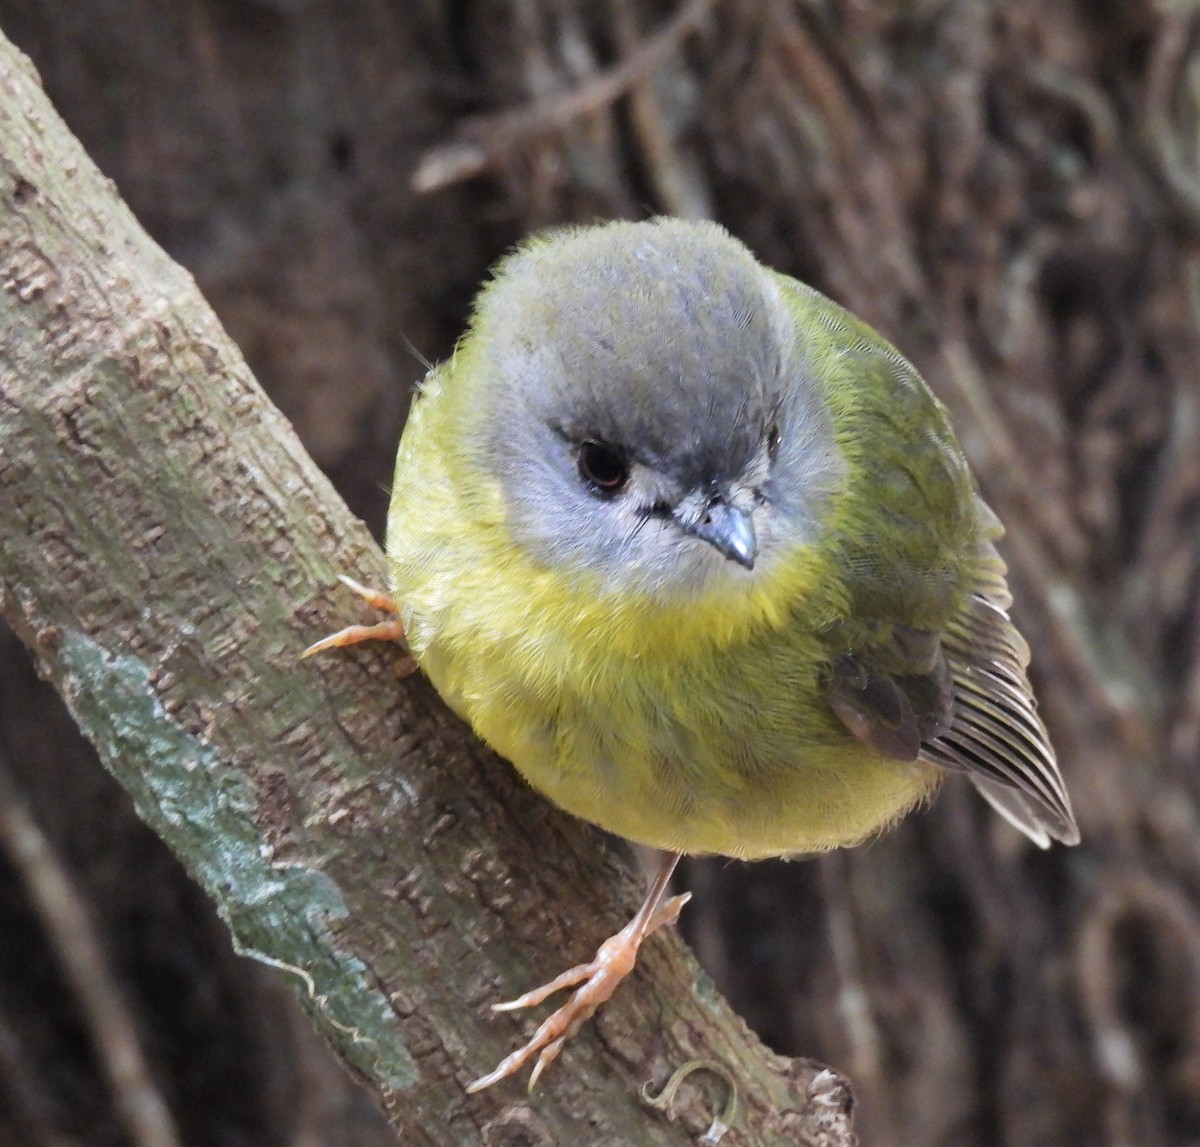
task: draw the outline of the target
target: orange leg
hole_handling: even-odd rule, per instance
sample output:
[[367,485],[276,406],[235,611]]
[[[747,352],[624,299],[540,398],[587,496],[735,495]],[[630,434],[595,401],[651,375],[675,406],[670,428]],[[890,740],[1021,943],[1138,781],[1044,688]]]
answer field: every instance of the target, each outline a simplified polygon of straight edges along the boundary
[[[397,616],[391,619],[371,625],[355,625],[344,628],[309,646],[299,657],[303,659],[319,652],[372,640],[404,640],[404,625]],[[401,607],[388,595],[365,586],[344,575],[339,575],[339,580],[371,606],[394,615],[399,613]],[[410,657],[406,657],[397,669],[397,676],[406,676],[417,670],[417,663]]]
[[691,893],[662,899],[679,857],[678,853],[663,853],[658,871],[638,912],[627,926],[602,944],[591,962],[574,967],[543,986],[506,1003],[493,1005],[493,1011],[509,1011],[537,1005],[559,990],[581,984],[568,1000],[542,1023],[528,1043],[507,1057],[490,1073],[472,1082],[466,1090],[470,1093],[478,1092],[515,1073],[536,1054],[537,1058],[528,1086],[531,1091],[544,1069],[558,1056],[564,1045],[612,994],[618,985],[633,969],[640,946],[644,939],[659,928],[674,923]]

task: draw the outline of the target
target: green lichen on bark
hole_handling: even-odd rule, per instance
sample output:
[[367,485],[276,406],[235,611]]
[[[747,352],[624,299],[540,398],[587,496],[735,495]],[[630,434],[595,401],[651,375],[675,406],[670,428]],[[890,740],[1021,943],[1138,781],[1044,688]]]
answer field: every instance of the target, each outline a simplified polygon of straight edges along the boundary
[[390,1088],[405,1089],[417,1081],[418,1068],[397,1037],[393,1016],[361,961],[340,950],[329,925],[348,914],[339,889],[327,874],[307,867],[272,864],[255,823],[256,798],[242,773],[223,762],[215,749],[175,722],[156,696],[148,667],[137,658],[111,652],[84,634],[69,632],[63,635],[60,656],[65,698],[80,727],[133,800],[139,815],[179,854],[187,858],[192,875],[214,899],[241,953],[297,975],[306,983],[311,1001],[325,1012],[334,1030],[344,1034],[343,1053],[351,1063],[382,1078]]

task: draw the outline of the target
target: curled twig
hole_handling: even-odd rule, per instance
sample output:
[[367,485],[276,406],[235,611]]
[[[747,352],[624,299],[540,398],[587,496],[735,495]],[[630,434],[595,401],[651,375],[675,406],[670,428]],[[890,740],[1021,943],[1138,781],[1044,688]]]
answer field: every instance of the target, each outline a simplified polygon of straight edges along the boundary
[[1128,982],[1145,983],[1145,967],[1125,968],[1127,944],[1122,934],[1131,926],[1139,924],[1149,931],[1156,945],[1179,953],[1173,984],[1158,984],[1153,992],[1171,1000],[1172,1022],[1182,1040],[1176,1058],[1181,1061],[1200,1058],[1200,917],[1185,896],[1163,884],[1138,875],[1108,889],[1085,921],[1076,947],[1076,965],[1083,1012],[1089,1029],[1093,1060],[1108,1090],[1109,1126],[1128,1142],[1137,1139],[1137,1108],[1154,1072],[1143,1041],[1137,1038],[1136,1028],[1153,1022],[1152,1017],[1131,1014]]
[[642,1100],[649,1106],[664,1111],[669,1121],[675,1119],[675,1098],[680,1087],[688,1076],[698,1071],[707,1071],[720,1077],[728,1086],[728,1097],[720,1115],[715,1116],[699,1142],[707,1147],[715,1147],[729,1130],[737,1117],[739,1101],[737,1084],[730,1072],[721,1064],[711,1060],[695,1059],[682,1064],[670,1077],[657,1097],[651,1097],[649,1084],[643,1085],[640,1092]]

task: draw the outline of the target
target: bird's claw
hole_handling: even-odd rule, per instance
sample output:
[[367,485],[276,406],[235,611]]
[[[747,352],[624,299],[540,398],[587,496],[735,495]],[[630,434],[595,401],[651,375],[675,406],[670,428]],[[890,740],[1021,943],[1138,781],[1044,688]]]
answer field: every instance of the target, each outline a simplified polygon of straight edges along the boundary
[[[373,640],[403,641],[405,636],[404,626],[398,615],[401,608],[389,595],[363,585],[345,575],[338,575],[340,581],[370,606],[393,615],[391,619],[371,625],[355,625],[346,627],[312,644],[299,655],[302,660],[320,652]],[[405,657],[397,667],[396,672],[399,677],[407,676],[418,668],[416,661],[411,657]]]
[[565,1044],[613,993],[618,985],[634,967],[641,942],[655,930],[674,923],[690,897],[690,892],[669,898],[657,907],[647,923],[640,924],[636,919],[601,945],[592,961],[573,967],[549,982],[513,1000],[492,1006],[492,1011],[505,1012],[536,1006],[558,991],[580,984],[569,1000],[544,1020],[527,1043],[504,1059],[492,1072],[473,1081],[467,1088],[468,1093],[476,1093],[519,1071],[532,1057],[538,1056],[527,1085],[531,1091],[542,1073],[557,1057]]

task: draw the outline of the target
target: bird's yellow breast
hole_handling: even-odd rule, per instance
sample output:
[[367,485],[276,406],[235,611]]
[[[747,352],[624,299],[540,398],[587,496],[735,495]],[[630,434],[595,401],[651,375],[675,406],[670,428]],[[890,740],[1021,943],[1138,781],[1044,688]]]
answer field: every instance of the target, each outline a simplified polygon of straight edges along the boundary
[[510,535],[498,486],[460,454],[447,457],[438,423],[452,414],[435,377],[410,418],[399,457],[387,541],[393,595],[402,604],[410,648],[444,700],[537,789],[564,809],[615,833],[655,847],[753,858],[821,850],[851,844],[890,824],[932,789],[937,777],[930,766],[885,760],[854,739],[827,709],[819,682],[827,653],[819,635],[845,608],[811,547],[778,556],[766,570],[730,570],[730,578],[675,600],[616,589],[577,573],[536,565]]

